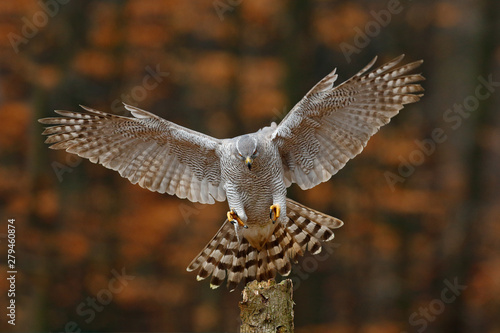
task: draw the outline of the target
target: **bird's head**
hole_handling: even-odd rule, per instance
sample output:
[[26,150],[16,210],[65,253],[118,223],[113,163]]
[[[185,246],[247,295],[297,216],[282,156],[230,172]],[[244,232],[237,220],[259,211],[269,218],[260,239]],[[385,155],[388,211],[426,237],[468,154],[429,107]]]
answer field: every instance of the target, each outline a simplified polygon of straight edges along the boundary
[[236,143],[236,148],[239,160],[245,161],[244,162],[250,171],[254,160],[258,155],[258,147],[256,138],[252,136],[248,135],[244,135],[239,137]]

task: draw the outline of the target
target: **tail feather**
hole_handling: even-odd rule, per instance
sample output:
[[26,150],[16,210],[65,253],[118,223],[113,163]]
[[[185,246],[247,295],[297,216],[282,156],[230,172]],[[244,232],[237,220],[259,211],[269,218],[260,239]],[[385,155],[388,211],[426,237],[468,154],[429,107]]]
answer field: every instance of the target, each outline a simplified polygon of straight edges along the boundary
[[283,276],[289,275],[291,269],[291,265],[289,260],[286,255],[287,250],[285,245],[284,240],[286,234],[283,227],[280,225],[278,225],[273,235],[271,240],[268,244],[268,254],[271,259],[274,263],[274,265],[279,273]]
[[[339,228],[343,225],[342,221],[334,217],[325,214],[305,206],[297,202],[287,198],[287,215],[292,218],[297,216],[301,216],[310,221],[313,221],[313,225],[318,225],[325,228],[330,229],[335,229]],[[323,228],[321,228],[320,234],[316,237],[321,239],[321,231],[325,232]]]
[[245,268],[244,271],[245,283],[255,280],[257,274],[258,268],[257,263],[258,265],[258,251],[254,248],[250,246],[249,245],[248,252],[246,258]]
[[268,267],[268,271],[271,273],[272,277],[276,277],[277,267],[277,262],[276,262],[281,254],[279,246],[274,245],[276,240],[276,238],[274,234],[272,234],[269,240],[266,244],[267,260]]
[[[220,286],[223,282],[226,275],[226,271],[227,269],[228,282],[231,277],[231,271],[235,270],[235,266],[234,259],[238,257],[238,251],[240,251],[242,246],[244,246],[244,243],[240,244],[237,236],[233,228],[226,219],[226,223],[228,226],[228,231],[226,235],[227,238],[226,247],[223,255],[218,262],[216,269],[212,275],[212,278],[210,284],[210,288],[214,289]],[[204,269],[202,265],[199,275],[203,272]],[[212,255],[219,255],[214,251]],[[220,247],[218,245],[217,249]]]
[[226,276],[226,269],[224,269],[219,265],[217,266],[216,266],[212,274],[212,277],[210,282],[210,286],[213,290],[214,289],[221,285],[224,280]]
[[205,247],[195,258],[189,265],[186,270],[190,272],[199,268],[207,259],[223,238],[225,238],[227,234],[230,227],[227,223],[224,223],[215,235],[211,240]]
[[334,237],[333,230],[342,226],[343,222],[337,219],[307,207],[287,198],[287,214],[288,220],[286,225],[277,224],[274,232],[260,251],[251,246],[245,238],[237,235],[233,226],[226,220],[215,236],[190,264],[186,270],[191,271],[199,269],[197,279],[202,280],[212,275],[210,286],[216,288],[221,285],[227,275],[227,285],[230,290],[234,290],[241,281],[249,282],[253,280],[261,281],[274,278],[278,272],[283,277],[290,273],[292,264],[297,262],[299,257],[308,251],[314,254],[321,252],[321,242],[331,241]]
[[[221,268],[225,269],[229,269],[232,265],[233,261],[233,257],[236,255],[239,248],[239,244],[238,237],[236,237],[235,232],[234,234],[230,236],[231,240],[222,259],[221,260]],[[231,231],[234,232],[233,228],[231,226]]]
[[[216,288],[222,284],[226,276],[226,270],[231,266],[233,257],[238,245],[238,241],[235,234],[231,234],[229,228],[227,235],[227,239],[226,246],[223,250],[223,254],[216,266],[212,275],[210,286],[212,289]],[[199,276],[203,269],[203,265],[198,275]],[[217,249],[224,242],[222,240]]]
[[296,223],[292,218],[293,217],[289,217],[287,224],[287,231],[288,231],[295,242],[300,248],[300,255],[303,255],[303,253],[306,249],[306,247],[311,237],[311,235],[305,231],[301,229],[301,225]]
[[320,242],[317,238],[313,237],[312,236],[307,245],[308,251],[312,253],[313,255],[318,254],[322,251],[322,247]]
[[260,281],[267,280],[273,277],[273,271],[271,271],[268,267],[268,261],[267,248],[263,248],[259,253],[258,259],[258,263],[257,278],[256,276],[257,281]]
[[233,260],[232,265],[228,270],[228,287],[230,290],[234,290],[243,277],[243,274],[245,265],[245,261],[248,250],[250,246],[247,240],[245,238],[241,239],[239,250],[237,250],[237,254],[233,256]]
[[222,238],[220,242],[212,252],[206,261],[202,265],[200,271],[198,275],[201,278],[205,278],[209,276],[216,269],[218,269],[219,263],[227,249],[228,238]]

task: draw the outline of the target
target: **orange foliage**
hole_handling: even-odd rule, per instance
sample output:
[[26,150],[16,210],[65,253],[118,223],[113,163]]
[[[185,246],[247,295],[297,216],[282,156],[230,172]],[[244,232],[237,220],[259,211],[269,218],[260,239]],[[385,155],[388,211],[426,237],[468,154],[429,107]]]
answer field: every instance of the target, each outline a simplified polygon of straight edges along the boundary
[[89,239],[85,235],[75,232],[69,230],[60,232],[54,240],[59,248],[60,254],[60,258],[65,262],[70,263],[77,262],[82,260],[88,255],[89,247]]
[[38,84],[45,89],[49,90],[55,88],[58,83],[59,85],[61,78],[61,73],[60,69],[56,67],[51,65],[41,66],[37,68],[36,79]]
[[74,70],[84,75],[97,79],[109,79],[115,75],[116,63],[111,54],[106,52],[95,50],[90,49],[79,52],[77,56],[74,61]]
[[283,67],[276,59],[270,58],[262,60],[258,59],[248,58],[241,64],[242,70],[240,77],[240,84],[241,96],[239,101],[239,105],[242,115],[246,119],[270,117],[273,109],[281,109],[286,103],[286,98],[280,87],[283,81],[284,75]]
[[325,8],[321,6],[318,6],[313,13],[313,26],[317,35],[322,42],[333,47],[337,47],[342,42],[347,40],[350,43],[356,32],[353,28],[358,27],[363,27],[369,19],[369,17],[364,9],[359,4],[351,3],[346,3],[339,7],[331,8]]
[[242,14],[246,22],[253,23],[263,25],[268,24],[277,19],[276,15],[278,15],[282,12],[286,5],[286,1],[282,0],[277,0],[272,2],[264,0],[256,0],[252,1],[242,1],[241,6]]
[[[294,298],[301,312],[296,312],[296,332],[374,333],[407,330],[409,315],[440,295],[440,281],[457,276],[469,289],[431,324],[433,332],[460,325],[471,331],[499,331],[497,320],[500,303],[499,218],[498,152],[500,148],[496,90],[461,126],[450,131],[442,112],[466,96],[465,89],[480,75],[499,81],[495,64],[500,63],[500,49],[494,35],[478,35],[494,25],[475,2],[405,2],[403,11],[348,64],[338,45],[343,42],[352,44],[357,28],[362,30],[373,17],[371,11],[383,8],[389,2],[317,1],[216,0],[230,7],[221,21],[212,1],[148,0],[69,2],[15,53],[7,36],[11,33],[22,34],[23,24],[42,8],[39,0],[0,1],[0,150],[3,154],[0,169],[1,215],[17,217],[19,260],[19,313],[32,320],[24,331],[63,331],[65,322],[75,319],[84,331],[236,331],[238,293],[209,290],[207,281],[200,283],[185,268],[226,219],[227,203],[201,205],[144,190],[104,168],[62,151],[53,152],[42,145],[37,117],[53,115],[51,108],[75,109],[80,102],[109,112],[114,103],[142,83],[148,66],[170,74],[135,104],[182,123],[196,123],[198,129],[220,138],[244,133],[240,125],[252,131],[278,117],[276,110],[288,110],[292,91],[307,91],[308,85],[336,66],[342,78],[360,69],[353,63],[366,63],[377,52],[383,59],[402,52],[426,59],[422,69],[428,86],[425,98],[372,138],[364,151],[328,182],[304,192],[294,185],[288,193],[300,202],[342,219],[346,224],[335,232],[335,252],[322,260],[316,272],[305,272],[300,260],[290,276],[301,281]],[[415,139],[424,139],[436,127],[448,128],[449,139],[392,190],[383,174],[388,171],[397,174],[401,161],[416,149]],[[77,306],[108,286],[113,270],[123,267],[134,277],[89,324],[75,312]],[[475,49],[492,51],[491,57],[464,47],[469,40],[478,41]],[[390,295],[370,288],[395,284]],[[498,7],[491,1],[479,5],[497,8],[487,14],[497,18]],[[54,165],[64,166],[63,178],[58,178]],[[0,279],[0,290],[7,290],[6,279]],[[5,229],[0,230],[0,244],[4,244]],[[11,329],[0,320],[0,331]],[[186,112],[193,109],[202,117]]]
[[463,21],[462,14],[460,10],[457,5],[451,2],[440,2],[435,4],[435,9],[434,13],[435,22],[438,27],[445,28],[450,28],[458,24]]
[[56,218],[58,212],[60,211],[59,200],[57,193],[52,189],[46,189],[38,192],[35,201],[34,199],[35,206],[34,211],[40,218],[45,219],[52,219]]
[[117,26],[118,15],[116,6],[108,3],[96,3],[92,11],[93,23],[88,33],[89,42],[93,44],[97,47],[110,48],[116,46],[121,40],[121,30]]
[[193,72],[195,75],[192,81],[196,81],[205,88],[207,86],[214,87],[223,90],[227,90],[233,82],[237,64],[234,57],[224,52],[211,52],[209,53],[200,54],[197,58],[193,68]]
[[[10,150],[17,150],[26,149],[26,142],[28,126],[30,119],[30,107],[24,103],[18,102],[11,102],[9,103],[0,104],[0,131],[3,135],[0,135],[0,149],[5,151]],[[13,143],[17,143],[14,146]]]

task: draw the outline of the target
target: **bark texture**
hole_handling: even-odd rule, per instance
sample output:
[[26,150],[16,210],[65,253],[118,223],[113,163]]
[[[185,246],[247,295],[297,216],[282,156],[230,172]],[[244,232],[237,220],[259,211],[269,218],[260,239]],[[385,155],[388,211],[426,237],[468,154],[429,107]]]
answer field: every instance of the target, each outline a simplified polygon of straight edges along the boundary
[[294,331],[293,318],[293,285],[290,279],[285,280],[278,284],[273,280],[257,282],[253,281],[247,284],[243,291],[243,299],[239,304],[241,312],[240,315],[242,322],[240,329],[240,333],[291,333]]

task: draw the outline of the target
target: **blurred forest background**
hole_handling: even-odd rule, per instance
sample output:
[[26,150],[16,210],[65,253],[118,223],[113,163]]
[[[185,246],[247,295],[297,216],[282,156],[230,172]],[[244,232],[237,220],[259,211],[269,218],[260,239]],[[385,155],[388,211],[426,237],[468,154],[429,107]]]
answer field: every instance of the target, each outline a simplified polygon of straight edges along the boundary
[[407,62],[424,58],[425,95],[419,103],[410,105],[370,140],[364,152],[326,183],[305,192],[292,185],[289,197],[346,221],[334,240],[319,257],[305,257],[293,270],[296,332],[385,332],[500,332],[500,111],[500,2],[493,0],[406,0],[374,1],[279,0],[141,1],[20,0],[0,2],[0,257],[0,284],[1,332],[14,329],[5,322],[6,289],[7,218],[15,218],[17,234],[16,330],[36,332],[92,331],[111,332],[236,332],[239,325],[240,288],[231,294],[224,288],[210,290],[208,281],[199,282],[184,268],[212,237],[225,218],[227,203],[204,206],[142,189],[101,166],[60,151],[48,150],[36,119],[54,115],[53,109],[79,110],[79,104],[118,114],[126,114],[120,101],[128,102],[182,125],[219,138],[235,136],[279,120],[319,80],[337,66],[341,83],[379,54],[377,66],[405,52]]

